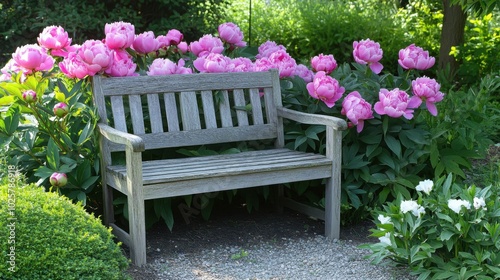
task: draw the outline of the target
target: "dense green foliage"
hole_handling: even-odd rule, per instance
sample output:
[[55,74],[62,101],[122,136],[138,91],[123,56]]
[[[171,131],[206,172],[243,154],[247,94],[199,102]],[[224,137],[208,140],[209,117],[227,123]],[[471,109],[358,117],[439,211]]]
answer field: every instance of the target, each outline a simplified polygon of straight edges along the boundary
[[58,0],[54,1],[38,0],[7,0],[0,3],[0,65],[5,64],[17,47],[35,42],[38,35],[44,27],[52,25],[60,25],[65,27],[74,43],[80,44],[87,39],[101,39],[106,23],[124,20],[134,24],[138,33],[146,31],[154,31],[156,35],[166,34],[168,30],[175,28],[183,31],[187,41],[191,41],[200,37],[211,27],[220,23],[221,11],[220,6],[226,4],[227,0],[209,0],[205,1],[187,0],[147,0],[131,1],[127,0],[109,1],[92,0],[74,1]]
[[408,265],[417,276],[421,279],[498,279],[500,275],[500,202],[497,198],[500,194],[500,186],[498,182],[483,188],[479,188],[474,185],[469,187],[453,183],[451,173],[447,178],[443,177],[436,181],[435,186],[431,181],[426,182],[427,187],[420,190],[415,200],[405,200],[400,196],[397,200],[385,204],[382,211],[376,211],[377,229],[373,229],[373,236],[378,237],[381,242],[363,246],[372,250],[371,257],[375,263],[388,259]]
[[43,188],[32,185],[25,185],[21,180],[14,180],[14,174],[11,170],[8,183],[0,185],[0,225],[2,229],[0,233],[0,249],[2,256],[0,266],[0,278],[7,279],[129,279],[125,273],[128,263],[119,246],[114,243],[112,233],[102,225],[100,220],[85,212],[82,206],[74,204],[69,199],[52,192],[44,192]]
[[[69,184],[58,190],[70,198],[87,204],[87,197],[98,183],[99,165],[99,157],[96,152],[97,142],[94,132],[97,122],[97,115],[94,108],[90,105],[92,101],[91,91],[87,87],[89,81],[82,80],[75,82],[55,70],[51,73],[44,73],[44,75],[31,75],[23,82],[10,82],[0,82],[0,87],[3,91],[0,95],[0,103],[5,109],[0,120],[0,144],[7,146],[8,163],[19,167],[29,182],[36,182],[49,188],[49,177],[55,172],[67,173]],[[59,102],[67,104],[69,109],[68,114],[61,118],[56,116],[52,109]],[[36,102],[28,102],[22,98],[22,93],[28,90],[34,90],[37,94]]]

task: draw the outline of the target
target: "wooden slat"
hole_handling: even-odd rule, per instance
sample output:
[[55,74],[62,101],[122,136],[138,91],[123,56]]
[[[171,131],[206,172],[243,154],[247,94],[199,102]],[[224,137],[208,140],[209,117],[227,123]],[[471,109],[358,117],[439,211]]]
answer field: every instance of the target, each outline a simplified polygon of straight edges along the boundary
[[233,125],[231,114],[229,97],[228,92],[229,91],[224,90],[222,92],[221,90],[222,99],[220,102],[219,107],[222,127],[232,127]]
[[130,95],[129,98],[129,103],[131,115],[132,123],[134,134],[143,134],[145,133],[143,111],[141,97],[140,95]]
[[251,104],[252,108],[252,115],[253,123],[254,125],[258,124],[262,124],[264,123],[262,109],[261,98],[259,93],[259,89],[250,89],[249,91]]
[[[177,147],[200,145],[223,143],[243,141],[247,141],[267,139],[273,139],[277,137],[276,132],[276,126],[273,124],[266,124],[264,125],[238,127],[222,128],[172,132],[140,135],[146,145],[145,149],[153,149]],[[124,151],[124,146],[122,145],[110,143],[110,151]]]
[[203,112],[205,123],[205,128],[216,128],[217,126],[215,111],[213,96],[212,92],[210,91],[202,91],[201,94],[202,100]]
[[166,113],[168,130],[169,132],[180,131],[177,106],[175,95],[175,93],[169,93],[162,95],[164,96],[164,100]]
[[110,98],[113,117],[114,127],[118,130],[125,132],[127,132],[127,129],[125,115],[123,103],[123,97],[121,96],[111,96]]
[[259,88],[270,87],[272,83],[271,75],[267,72],[249,72],[233,73],[199,73],[191,75],[148,76],[124,77],[102,78],[100,82],[104,95],[121,95],[140,94],[193,91],[204,90],[228,90],[236,88]]
[[241,89],[235,89],[233,92],[234,102],[236,107],[239,107],[235,109],[238,123],[238,126],[248,126],[248,115],[245,109],[246,104],[245,100],[244,91]]
[[156,94],[148,94],[147,97],[150,120],[151,129],[152,133],[158,133],[163,132],[163,124],[160,106],[159,96]]
[[181,119],[182,117],[182,127],[184,131],[197,130],[201,129],[200,118],[197,101],[195,92],[181,92],[180,95]]

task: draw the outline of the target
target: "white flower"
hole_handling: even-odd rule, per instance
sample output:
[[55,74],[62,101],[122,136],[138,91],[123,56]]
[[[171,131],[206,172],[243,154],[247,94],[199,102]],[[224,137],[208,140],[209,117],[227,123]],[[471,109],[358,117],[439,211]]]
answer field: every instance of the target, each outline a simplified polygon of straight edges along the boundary
[[482,207],[486,209],[486,206],[484,198],[480,197],[481,198],[475,197],[474,196],[473,205],[476,210]]
[[391,246],[392,245],[390,237],[390,233],[388,232],[383,236],[378,238],[380,242],[389,246]]
[[424,193],[429,194],[431,191],[433,187],[433,181],[428,179],[425,180],[420,182],[419,183],[416,187],[416,190],[419,191],[426,192]]
[[471,205],[470,202],[464,200],[458,199],[451,199],[449,200],[448,201],[448,207],[453,211],[456,213],[459,213],[463,205],[466,209],[470,209]]
[[402,212],[402,213],[406,213],[410,211],[412,212],[412,214],[418,217],[421,214],[425,213],[425,209],[421,206],[415,201],[411,200],[407,200],[401,202],[400,208]]
[[381,214],[379,214],[378,219],[379,220],[381,224],[394,224],[391,222],[391,218],[389,217],[387,217]]

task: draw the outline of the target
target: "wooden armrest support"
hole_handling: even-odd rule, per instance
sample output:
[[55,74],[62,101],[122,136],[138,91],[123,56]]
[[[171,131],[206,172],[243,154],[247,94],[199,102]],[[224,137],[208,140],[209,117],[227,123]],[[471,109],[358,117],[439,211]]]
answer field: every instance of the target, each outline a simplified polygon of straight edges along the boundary
[[143,139],[139,136],[124,132],[121,131],[99,122],[98,127],[100,134],[110,141],[115,143],[127,145],[133,152],[143,152],[145,149],[145,145]]
[[285,108],[279,106],[277,109],[278,116],[295,121],[306,124],[319,124],[329,126],[336,130],[343,130],[347,129],[347,125],[346,121],[336,117],[324,115],[317,114],[313,114],[305,113]]

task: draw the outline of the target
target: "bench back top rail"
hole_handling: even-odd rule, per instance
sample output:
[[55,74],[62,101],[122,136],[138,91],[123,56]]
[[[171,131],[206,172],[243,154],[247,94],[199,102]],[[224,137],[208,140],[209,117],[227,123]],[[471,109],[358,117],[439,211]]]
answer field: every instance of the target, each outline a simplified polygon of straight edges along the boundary
[[[105,123],[121,131],[141,136],[145,140],[146,149],[164,148],[277,138],[280,130],[275,106],[281,106],[281,95],[278,71],[272,70],[267,72],[225,73],[208,73],[160,76],[110,77],[97,76],[93,77],[94,100],[98,110],[100,122]],[[124,146],[111,143],[107,143],[110,152],[124,150]]]

